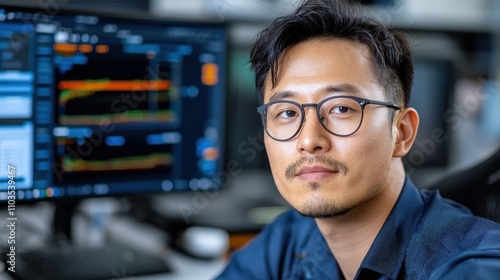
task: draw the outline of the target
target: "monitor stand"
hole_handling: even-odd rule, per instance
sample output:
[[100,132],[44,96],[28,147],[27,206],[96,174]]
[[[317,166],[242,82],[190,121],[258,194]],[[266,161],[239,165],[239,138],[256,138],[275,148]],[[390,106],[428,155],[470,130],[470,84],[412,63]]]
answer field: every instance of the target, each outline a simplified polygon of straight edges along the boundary
[[73,218],[75,214],[80,201],[74,201],[70,202],[62,201],[55,202],[54,218],[53,219],[52,225],[54,241],[56,242],[62,238],[63,238],[71,242],[73,240],[72,231],[72,224]]
[[106,244],[102,246],[85,246],[77,245],[73,242],[72,223],[79,201],[58,201],[55,206],[53,225],[53,242],[41,248],[29,249],[17,252],[15,272],[9,274],[15,279],[49,279],[53,280],[62,279],[84,280],[99,279],[115,279],[152,274],[170,273],[171,269],[164,257],[136,250],[120,244]]

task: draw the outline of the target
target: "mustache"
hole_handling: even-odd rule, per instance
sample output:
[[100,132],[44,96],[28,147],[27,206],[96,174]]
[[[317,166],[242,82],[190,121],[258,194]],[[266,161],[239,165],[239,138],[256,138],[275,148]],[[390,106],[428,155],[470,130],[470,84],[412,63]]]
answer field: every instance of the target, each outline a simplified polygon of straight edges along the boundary
[[287,166],[285,173],[285,178],[289,180],[293,179],[303,164],[307,163],[320,163],[326,166],[343,174],[347,173],[347,166],[343,163],[337,160],[332,159],[325,156],[316,156],[312,157],[303,157]]

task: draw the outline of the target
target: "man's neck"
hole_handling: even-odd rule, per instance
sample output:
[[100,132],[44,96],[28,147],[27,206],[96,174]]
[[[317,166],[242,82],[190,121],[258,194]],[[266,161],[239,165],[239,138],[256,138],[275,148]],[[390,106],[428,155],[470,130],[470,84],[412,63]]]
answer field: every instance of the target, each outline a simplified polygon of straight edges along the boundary
[[386,220],[395,204],[401,192],[404,183],[405,175],[404,170],[401,164],[393,162],[387,184],[379,195],[367,202],[350,211],[345,215],[333,218],[325,219],[316,219],[316,222],[328,245],[331,251],[338,263],[346,279],[353,279],[357,272],[361,263],[365,257],[373,242]]

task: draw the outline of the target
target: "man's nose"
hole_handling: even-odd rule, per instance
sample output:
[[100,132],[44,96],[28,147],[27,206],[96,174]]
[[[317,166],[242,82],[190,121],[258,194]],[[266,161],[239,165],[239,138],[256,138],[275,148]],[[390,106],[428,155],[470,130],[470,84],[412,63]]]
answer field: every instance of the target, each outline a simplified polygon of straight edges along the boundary
[[301,130],[298,135],[297,150],[301,153],[309,153],[311,154],[325,152],[329,150],[331,146],[330,139],[330,134],[324,128],[317,117],[316,112],[316,106],[303,106],[306,107],[314,107],[312,108],[304,108],[305,114],[304,121],[302,125]]

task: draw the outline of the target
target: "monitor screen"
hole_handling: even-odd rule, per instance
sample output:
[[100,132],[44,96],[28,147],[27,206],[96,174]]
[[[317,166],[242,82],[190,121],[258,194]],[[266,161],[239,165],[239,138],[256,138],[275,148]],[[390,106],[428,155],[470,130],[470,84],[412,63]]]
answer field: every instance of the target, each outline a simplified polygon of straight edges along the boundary
[[419,168],[445,167],[448,165],[449,149],[449,121],[447,121],[447,111],[450,107],[453,97],[455,74],[455,67],[452,61],[444,59],[416,56],[414,62],[414,79],[409,106],[414,108],[418,111],[420,120],[418,131],[415,141],[411,149],[404,159],[405,164],[408,174]]
[[172,21],[58,10],[55,14],[38,9],[0,7],[0,103],[3,108],[0,113],[0,201],[8,201],[13,193],[17,201],[150,193],[189,190],[220,189],[221,184],[214,175],[222,169],[224,156],[225,110],[226,26],[217,23]]

